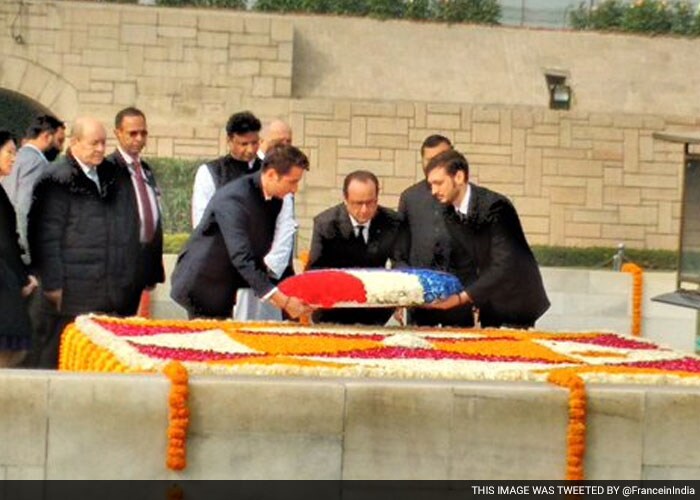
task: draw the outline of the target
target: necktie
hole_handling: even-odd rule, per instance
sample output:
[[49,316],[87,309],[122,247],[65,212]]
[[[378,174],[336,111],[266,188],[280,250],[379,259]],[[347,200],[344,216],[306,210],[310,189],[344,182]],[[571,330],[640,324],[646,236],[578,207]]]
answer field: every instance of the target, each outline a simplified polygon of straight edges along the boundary
[[135,159],[133,164],[135,171],[135,175],[137,191],[140,206],[142,207],[142,225],[145,242],[150,242],[153,238],[155,227],[154,218],[149,196],[148,196],[146,184],[144,179],[142,167],[139,158]]
[[363,225],[359,225],[355,228],[357,228],[356,239],[363,244],[365,244],[366,243],[364,235],[364,230],[367,228]]

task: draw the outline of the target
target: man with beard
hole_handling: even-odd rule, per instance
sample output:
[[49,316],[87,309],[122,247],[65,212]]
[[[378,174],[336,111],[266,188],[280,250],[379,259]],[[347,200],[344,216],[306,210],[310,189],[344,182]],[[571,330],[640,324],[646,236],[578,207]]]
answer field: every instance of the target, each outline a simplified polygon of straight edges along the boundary
[[33,119],[26,132],[24,144],[18,151],[14,167],[10,175],[2,179],[1,183],[15,209],[17,217],[17,227],[20,238],[20,244],[24,250],[23,259],[27,265],[30,261],[28,252],[27,239],[27,218],[31,203],[34,186],[37,180],[46,170],[49,165],[61,152],[65,138],[65,124],[51,115],[41,115]]
[[[461,258],[461,254],[452,252],[452,242],[444,221],[442,205],[432,196],[428,181],[424,179],[402,191],[399,202],[399,211],[404,221],[397,249],[397,267],[424,268],[449,272],[454,272]],[[450,326],[471,327],[474,323],[472,308],[467,305],[446,310],[414,308],[409,311],[408,323],[423,326]],[[421,159],[424,173],[429,161],[439,154],[454,149],[450,141],[446,136],[435,134],[427,137],[421,145]]]
[[[27,238],[27,220],[32,201],[34,187],[38,179],[49,170],[50,163],[61,153],[65,137],[65,123],[50,115],[41,115],[34,118],[27,129],[25,135],[23,145],[18,151],[14,167],[9,175],[0,181],[15,209],[19,244],[23,250],[22,259],[26,265],[31,262]],[[41,288],[27,298],[27,305],[32,325],[32,348],[22,365],[29,367],[37,367],[39,360],[39,350],[42,342],[41,337],[45,331],[44,320],[45,316],[42,310],[42,293]]]
[[524,234],[518,215],[513,205],[505,196],[469,182],[469,166],[465,156],[451,149],[436,156],[426,166],[427,180],[433,196],[442,204],[446,227],[452,239],[453,255],[461,256],[454,271],[464,286],[465,290],[429,307],[444,310],[472,306],[478,309],[481,326],[492,327],[529,328],[550,306],[537,263]]

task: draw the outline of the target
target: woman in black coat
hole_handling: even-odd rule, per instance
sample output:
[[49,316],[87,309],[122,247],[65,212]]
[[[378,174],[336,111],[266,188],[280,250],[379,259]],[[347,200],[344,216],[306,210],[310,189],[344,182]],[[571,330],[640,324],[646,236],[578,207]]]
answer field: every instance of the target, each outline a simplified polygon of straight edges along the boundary
[[[31,342],[31,326],[24,298],[31,294],[37,285],[36,279],[28,274],[25,266],[22,261],[17,231],[15,211],[4,189],[0,187],[0,369],[18,365],[24,358]],[[13,136],[8,132],[0,129],[0,179],[10,173],[16,156],[16,146]]]

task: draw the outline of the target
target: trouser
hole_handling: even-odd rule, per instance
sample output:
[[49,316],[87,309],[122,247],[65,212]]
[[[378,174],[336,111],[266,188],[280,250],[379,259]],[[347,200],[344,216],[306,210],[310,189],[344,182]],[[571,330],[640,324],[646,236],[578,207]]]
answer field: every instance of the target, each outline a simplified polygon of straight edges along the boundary
[[46,323],[45,299],[40,285],[25,301],[30,319],[32,330],[32,346],[21,364],[22,367],[33,368],[39,367],[39,362],[42,345],[45,343],[45,337],[47,334]]
[[[56,369],[58,365],[61,335],[66,326],[75,320],[75,315],[66,315],[55,311],[50,304],[46,302],[44,325],[45,330],[40,348],[38,363],[38,368],[49,369]],[[52,308],[52,310],[47,309]]]

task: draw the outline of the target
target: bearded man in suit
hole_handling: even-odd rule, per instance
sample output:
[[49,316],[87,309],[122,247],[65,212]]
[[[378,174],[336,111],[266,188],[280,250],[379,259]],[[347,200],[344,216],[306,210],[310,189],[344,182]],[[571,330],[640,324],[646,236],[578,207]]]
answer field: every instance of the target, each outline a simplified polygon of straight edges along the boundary
[[[441,205],[432,195],[427,179],[423,179],[402,192],[399,201],[399,212],[403,220],[403,225],[397,251],[397,267],[425,268],[453,273],[460,266],[461,255],[452,251],[453,245],[451,236],[447,230]],[[461,306],[444,310],[415,308],[409,311],[408,322],[420,326],[449,326],[470,327],[474,325],[472,307],[466,304]],[[435,134],[426,137],[421,147],[421,159],[424,173],[429,161],[439,154],[454,149],[450,141],[446,136]]]
[[[379,184],[377,177],[369,171],[359,170],[346,175],[343,186],[344,202],[326,210],[315,217],[311,247],[307,269],[338,268],[385,268],[389,260],[393,259],[400,228],[400,217],[397,212],[378,204]],[[335,309],[316,311],[313,315],[314,322],[328,322],[346,324],[354,324],[385,325],[394,309],[384,308],[339,308]]]
[[515,207],[505,196],[469,182],[469,166],[465,157],[457,151],[451,150],[442,153],[433,158],[426,167],[427,179],[432,193],[444,208],[445,224],[454,244],[453,254],[461,256],[455,272],[466,289],[430,307],[445,310],[469,306],[478,309],[481,326],[489,327],[530,328],[548,308],[550,304],[545,291],[538,265],[527,241]]

